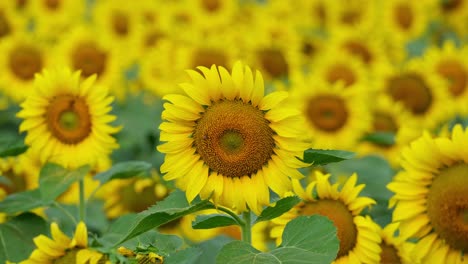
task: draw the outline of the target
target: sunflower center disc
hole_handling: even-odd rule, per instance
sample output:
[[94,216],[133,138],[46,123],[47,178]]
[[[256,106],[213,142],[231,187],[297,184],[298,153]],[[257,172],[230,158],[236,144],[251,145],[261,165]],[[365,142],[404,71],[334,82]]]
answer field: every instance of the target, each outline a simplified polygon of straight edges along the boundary
[[53,261],[54,264],[76,264],[76,256],[79,250],[80,249],[72,249],[66,251],[65,255],[61,256]]
[[11,31],[11,29],[8,21],[3,12],[3,11],[0,10],[0,38],[5,36],[9,34]]
[[227,59],[224,53],[220,51],[204,49],[200,49],[195,52],[193,59],[193,68],[200,66],[204,66],[210,68],[213,64],[219,66],[223,66],[224,68],[227,64]]
[[72,62],[74,69],[82,71],[81,75],[86,78],[94,74],[100,76],[104,73],[106,64],[106,60],[107,56],[106,53],[100,50],[95,43],[91,42],[82,43],[76,47],[72,54]]
[[221,4],[219,0],[202,0],[203,7],[208,11],[210,12],[214,12],[218,10],[221,6]]
[[407,74],[395,77],[389,80],[388,90],[387,90],[390,95],[394,100],[402,102],[406,108],[408,108],[413,114],[420,115],[424,114],[430,107],[432,102],[432,95],[427,85],[423,79],[419,76],[415,74]]
[[39,72],[42,69],[43,63],[41,56],[38,50],[33,47],[24,45],[22,46],[18,46],[14,48],[10,54],[9,59],[9,66],[11,70],[16,76],[22,80],[27,81],[34,79],[34,74]]
[[91,122],[88,107],[83,99],[69,95],[62,95],[52,99],[46,113],[47,125],[53,136],[60,140],[62,142],[68,144],[75,144],[80,142],[90,134],[91,130]]
[[337,131],[345,125],[348,118],[348,114],[345,103],[341,98],[331,95],[320,95],[314,97],[309,100],[306,112],[308,118],[318,129],[329,132]]
[[344,48],[349,52],[354,55],[358,56],[365,64],[369,64],[372,60],[372,55],[366,46],[358,42],[350,41],[349,41],[344,44]]
[[395,18],[397,23],[404,29],[408,29],[412,26],[413,20],[413,14],[411,8],[407,5],[403,3],[396,6],[394,12]]
[[381,260],[380,263],[383,264],[400,264],[401,262],[401,260],[399,256],[398,255],[397,251],[394,246],[390,245],[387,245],[387,244],[383,242],[381,245],[381,249],[382,249],[380,256],[381,256]]
[[59,0],[46,0],[45,3],[45,4],[48,9],[55,10],[59,8],[60,2]]
[[268,161],[272,155],[275,144],[273,137],[273,132],[269,125],[269,121],[264,118],[263,112],[249,104],[237,100],[235,101],[220,101],[208,107],[202,117],[198,121],[194,131],[195,146],[198,153],[211,170],[219,173],[225,176],[234,177],[250,176],[262,168]]
[[121,36],[125,36],[128,35],[129,31],[129,18],[122,12],[115,12],[113,15],[113,21],[112,19],[113,25],[113,29],[116,34]]
[[467,77],[468,73],[458,62],[454,61],[448,61],[450,60],[441,62],[437,66],[437,72],[444,77],[449,81],[449,90],[453,96],[458,96],[462,94],[465,90],[468,82]]
[[328,72],[326,78],[329,83],[334,83],[338,81],[343,81],[346,87],[351,85],[355,83],[356,79],[356,78],[353,72],[349,67],[350,66],[340,64],[336,64],[331,67]]
[[260,61],[262,66],[269,75],[275,78],[286,76],[288,74],[289,68],[286,60],[283,54],[280,50],[276,49],[265,49],[258,52],[258,57]]
[[454,249],[468,252],[468,176],[468,164],[460,164],[442,170],[434,179],[432,185],[429,190],[427,201],[427,212],[436,233],[442,238]]
[[398,127],[394,120],[392,116],[386,113],[382,112],[375,112],[374,115],[373,127],[375,132],[396,132],[398,129]]
[[340,201],[325,199],[314,202],[305,203],[303,207],[300,210],[300,215],[310,215],[319,214],[328,217],[334,224],[337,229],[337,236],[340,241],[340,248],[338,253],[337,258],[348,254],[348,252],[354,248],[356,243],[357,235],[357,230],[353,220],[353,216],[347,207]]

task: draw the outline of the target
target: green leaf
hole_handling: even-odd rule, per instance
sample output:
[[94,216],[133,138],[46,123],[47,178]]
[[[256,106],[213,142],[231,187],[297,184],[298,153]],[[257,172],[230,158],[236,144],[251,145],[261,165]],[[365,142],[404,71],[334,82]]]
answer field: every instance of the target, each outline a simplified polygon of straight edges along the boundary
[[347,151],[339,150],[327,150],[313,149],[309,149],[304,152],[304,159],[303,161],[307,163],[311,163],[314,165],[325,165],[331,163],[339,162],[345,160],[353,158],[355,154],[356,153]]
[[309,263],[313,264],[330,263],[335,259],[339,248],[339,241],[336,235],[336,229],[333,223],[326,217],[319,215],[301,216],[289,222],[285,227],[282,238],[282,243],[278,248],[266,253],[260,252],[247,243],[239,241],[232,242],[223,247],[215,263],[230,264],[238,263],[243,264],[264,264],[283,263],[294,264]]
[[13,218],[9,221],[0,225],[0,263],[6,263],[7,260],[14,262],[18,262],[28,258],[35,247],[32,239],[40,234],[48,234],[48,228],[46,222],[40,217],[32,213],[24,213]]
[[64,192],[75,182],[83,178],[89,171],[90,167],[88,166],[83,166],[75,170],[71,171],[64,168],[56,164],[51,163],[47,163],[40,171],[39,182],[39,188],[43,202],[48,202],[53,201]]
[[395,144],[395,134],[391,132],[374,132],[376,133],[372,133],[365,136],[360,140],[365,141],[366,141],[379,145],[390,146]]
[[[107,241],[107,243],[113,241],[112,248],[122,243],[147,231],[186,215],[202,210],[215,208],[213,204],[207,200],[197,201],[190,205],[187,201],[184,193],[180,190],[176,190],[163,200],[157,203],[145,211],[131,216],[127,216],[125,220],[117,221],[110,226],[111,230],[105,234],[101,240]],[[119,225],[116,227],[113,225]]]
[[2,212],[10,215],[31,210],[39,207],[44,206],[43,202],[41,199],[41,195],[38,189],[33,190],[15,193],[7,196],[4,200],[0,202],[0,212]]
[[190,264],[199,263],[198,260],[200,256],[202,253],[200,249],[193,247],[191,247],[180,251],[178,251],[164,259],[164,264]]
[[270,206],[266,208],[261,212],[260,216],[256,219],[255,223],[257,223],[263,221],[267,221],[275,218],[280,216],[291,209],[292,208],[302,200],[299,197],[295,196],[291,196],[279,200],[276,202],[274,206]]
[[197,244],[197,247],[201,249],[202,253],[197,262],[201,264],[206,263],[215,263],[217,255],[224,246],[225,245],[233,241],[233,238],[229,237],[225,235],[221,235],[211,239]]
[[99,180],[102,184],[113,179],[121,179],[128,178],[136,176],[146,176],[150,175],[150,171],[152,167],[152,164],[142,161],[129,161],[125,162],[121,162],[116,164],[110,169],[104,172],[98,174],[93,178]]
[[178,236],[174,235],[161,234],[154,230],[151,230],[132,239],[125,242],[125,243],[121,245],[127,248],[134,250],[138,247],[139,248],[148,248],[152,247],[158,249],[153,252],[163,256],[168,256],[175,252],[182,247],[183,243],[182,239]]
[[25,152],[28,148],[24,143],[24,139],[22,138],[17,138],[13,139],[9,138],[0,138],[0,158],[2,158],[12,156],[16,156],[21,154]]
[[195,221],[192,222],[192,227],[195,229],[208,229],[227,226],[235,225],[239,225],[235,219],[227,215],[221,214],[212,214],[208,215],[197,215]]

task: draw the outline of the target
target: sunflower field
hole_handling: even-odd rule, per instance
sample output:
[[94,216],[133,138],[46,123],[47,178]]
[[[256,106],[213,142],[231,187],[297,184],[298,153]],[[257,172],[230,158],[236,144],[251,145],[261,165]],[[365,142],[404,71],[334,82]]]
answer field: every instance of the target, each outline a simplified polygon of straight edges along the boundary
[[468,264],[468,0],[131,0],[0,0],[0,263],[37,264],[287,264],[321,263]]

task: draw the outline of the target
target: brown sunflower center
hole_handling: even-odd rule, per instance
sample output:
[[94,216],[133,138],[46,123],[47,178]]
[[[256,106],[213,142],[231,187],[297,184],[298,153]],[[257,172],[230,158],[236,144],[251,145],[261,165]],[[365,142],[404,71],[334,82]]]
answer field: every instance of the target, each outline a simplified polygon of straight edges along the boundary
[[378,111],[374,112],[373,119],[374,117],[373,123],[373,127],[375,132],[395,132],[398,130],[398,126],[395,121],[393,117],[387,113]]
[[195,52],[193,59],[193,68],[200,66],[210,67],[213,65],[221,66],[226,67],[227,65],[227,58],[225,54],[221,51],[205,49],[200,49]]
[[350,86],[356,82],[356,77],[353,71],[349,66],[342,64],[333,64],[328,70],[326,74],[326,80],[330,83],[334,83],[338,81],[343,81],[346,87]]
[[4,176],[7,179],[5,180],[0,181],[0,189],[2,189],[8,194],[14,193],[26,190],[27,184],[25,177],[28,177],[25,175],[17,174],[14,170],[14,168],[9,168],[4,170],[0,170],[0,175]]
[[422,77],[416,74],[409,73],[407,74],[401,75],[390,79],[388,84],[387,91],[392,97],[394,100],[402,102],[406,108],[408,108],[413,114],[420,115],[424,114],[430,107],[432,102],[432,95],[430,90],[426,83],[422,78]]
[[27,45],[19,45],[13,49],[9,55],[9,66],[11,70],[16,76],[22,80],[26,81],[30,81],[34,78],[34,74],[39,72],[43,66],[43,62],[42,57],[39,51],[35,47]]
[[459,164],[442,170],[435,177],[429,190],[427,197],[427,212],[436,233],[450,245],[452,249],[468,252],[468,168],[468,164]]
[[128,35],[129,31],[129,20],[128,16],[124,13],[119,11],[116,11],[113,15],[112,19],[112,23],[113,29],[116,34],[121,36],[125,36]]
[[162,32],[158,30],[154,30],[147,33],[145,37],[145,42],[144,43],[146,47],[152,47],[156,45],[159,41],[165,37],[165,34]]
[[382,251],[381,251],[380,255],[381,259],[380,263],[383,264],[400,264],[401,262],[401,260],[399,256],[395,247],[391,245],[385,244],[387,243],[382,243],[381,246]]
[[468,80],[468,73],[460,63],[454,60],[448,60],[440,62],[437,66],[437,72],[449,81],[449,90],[453,96],[458,96],[462,94],[465,90],[467,85]]
[[337,229],[337,236],[340,241],[340,246],[337,258],[348,254],[348,252],[354,248],[356,243],[357,235],[357,229],[355,225],[353,220],[353,216],[349,210],[344,203],[340,201],[324,199],[325,200],[319,200],[315,202],[309,202],[304,204],[300,211],[300,215],[308,215],[319,214],[328,217],[334,224]]
[[307,57],[314,57],[312,56],[316,55],[317,49],[317,47],[312,43],[308,41],[304,41],[302,44],[302,48],[301,50],[303,55],[305,55]]
[[410,28],[412,25],[414,17],[413,16],[413,12],[411,8],[411,7],[404,3],[402,3],[394,7],[394,17],[396,21],[400,27],[406,30]]
[[198,153],[211,170],[219,173],[225,176],[234,177],[250,176],[262,168],[268,161],[272,155],[275,144],[273,137],[273,132],[269,125],[268,120],[264,118],[263,112],[249,104],[246,104],[241,101],[220,101],[208,107],[202,117],[198,121],[194,131],[195,146]]
[[441,5],[443,11],[447,12],[451,12],[457,10],[462,4],[464,0],[443,0],[445,1],[440,1]]
[[45,0],[44,2],[45,6],[49,9],[54,10],[58,9],[60,5],[60,0]]
[[372,55],[368,48],[363,44],[358,42],[353,41],[349,41],[345,43],[344,44],[344,48],[350,53],[357,56],[358,57],[366,64],[368,64],[372,62]]
[[93,42],[83,42],[76,46],[72,53],[72,64],[75,70],[81,70],[82,77],[88,77],[94,74],[101,76],[104,72],[106,68],[106,64],[107,54],[97,46],[97,44]]
[[287,62],[282,52],[277,49],[272,48],[270,49],[265,49],[258,51],[257,55],[259,59],[262,66],[269,75],[275,78],[283,77],[287,75],[289,71],[289,67]]
[[0,10],[0,38],[1,38],[7,35],[11,32],[11,28],[8,20],[3,11],[4,10]]
[[314,126],[321,130],[325,131],[330,132],[336,131],[343,127],[346,123],[348,118],[348,112],[344,100],[336,96],[332,95],[319,95],[309,99],[308,104],[306,110],[306,115],[308,119],[312,122]]
[[137,193],[135,190],[134,184],[127,184],[121,191],[119,195],[123,198],[119,201],[123,207],[130,212],[139,212],[143,211],[147,209],[152,205],[159,201],[165,197],[157,197],[155,191],[155,185],[147,186]]
[[341,22],[344,24],[349,25],[353,25],[359,22],[361,18],[361,13],[355,10],[348,10],[341,14]]
[[221,4],[219,0],[201,0],[202,2],[203,7],[209,12],[214,12],[218,10],[221,6]]
[[48,127],[53,136],[65,144],[76,144],[88,137],[91,132],[91,118],[88,107],[85,101],[81,98],[70,95],[61,95],[52,99],[46,112],[46,118]]

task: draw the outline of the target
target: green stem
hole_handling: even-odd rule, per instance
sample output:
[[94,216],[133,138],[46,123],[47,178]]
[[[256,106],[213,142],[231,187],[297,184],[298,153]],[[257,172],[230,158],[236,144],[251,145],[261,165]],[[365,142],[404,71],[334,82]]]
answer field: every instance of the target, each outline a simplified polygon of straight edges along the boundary
[[242,241],[247,242],[245,243],[251,244],[251,215],[250,211],[248,211],[243,213],[244,225],[241,226],[242,232]]
[[86,216],[86,206],[84,184],[84,179],[81,179],[79,182],[79,215],[80,221],[81,221],[85,222]]
[[77,223],[76,218],[72,215],[71,215],[69,211],[68,211],[57,202],[54,202],[53,205],[55,207],[61,211],[65,215],[76,225]]
[[238,224],[238,225],[242,227],[244,225],[245,225],[244,221],[237,215],[235,213],[228,209],[223,207],[218,207],[215,209],[217,209],[224,212],[228,214],[235,219]]

